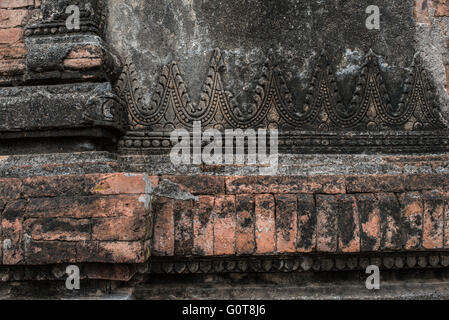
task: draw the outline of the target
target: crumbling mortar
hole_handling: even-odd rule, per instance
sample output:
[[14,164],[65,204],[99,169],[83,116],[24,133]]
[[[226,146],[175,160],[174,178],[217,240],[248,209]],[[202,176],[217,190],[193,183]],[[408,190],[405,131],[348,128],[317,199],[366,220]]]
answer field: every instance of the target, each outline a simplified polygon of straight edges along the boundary
[[405,232],[404,228],[401,228],[401,227],[403,223],[402,211],[403,201],[401,201],[400,197],[400,193],[396,192],[393,192],[394,195],[398,204],[398,207],[400,211],[399,214],[399,221],[400,225],[398,226],[400,235],[399,235],[401,242],[401,249],[404,250],[405,250],[405,245],[406,247],[404,232]]
[[[315,240],[314,247],[313,251],[317,250],[318,240],[317,232],[318,226],[317,228],[318,221],[316,221],[314,228]],[[314,207],[314,211],[316,218],[317,216],[317,194],[313,194]]]

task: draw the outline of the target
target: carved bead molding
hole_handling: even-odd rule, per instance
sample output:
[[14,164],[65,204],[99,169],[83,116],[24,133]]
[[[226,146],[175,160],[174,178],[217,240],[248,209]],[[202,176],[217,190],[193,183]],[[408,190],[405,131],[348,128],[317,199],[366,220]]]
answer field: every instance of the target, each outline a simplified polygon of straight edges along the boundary
[[[449,253],[439,252],[423,253],[401,253],[369,254],[355,256],[347,255],[324,256],[311,254],[298,257],[247,257],[198,259],[194,258],[186,259],[169,259],[153,257],[151,262],[143,264],[121,264],[113,266],[102,264],[101,268],[116,267],[123,271],[126,270],[125,276],[129,277],[127,281],[134,275],[141,274],[159,275],[214,274],[245,273],[286,273],[360,271],[364,273],[368,265],[376,265],[382,270],[444,269],[449,267]],[[29,281],[35,280],[40,281],[57,281],[66,279],[66,264],[59,265],[27,266],[0,266],[0,282]],[[90,270],[95,270],[97,264],[79,264],[82,279],[94,278],[98,273],[91,274]]]
[[350,105],[342,103],[333,69],[324,53],[319,58],[305,98],[305,104],[298,109],[279,68],[269,63],[263,68],[263,75],[257,84],[252,105],[244,111],[233,102],[232,94],[224,89],[220,72],[224,60],[220,52],[216,50],[212,57],[199,103],[193,103],[189,96],[188,90],[176,62],[164,66],[150,104],[145,104],[133,62],[128,59],[116,87],[117,94],[127,103],[130,125],[130,130],[119,145],[123,152],[140,152],[145,149],[150,153],[164,153],[171,149],[170,132],[176,128],[191,129],[194,121],[201,121],[203,128],[229,129],[270,128],[279,129],[279,150],[297,153],[318,152],[355,152],[378,151],[401,152],[429,152],[449,149],[447,129],[442,122],[434,90],[418,55],[414,60],[411,70],[403,85],[401,99],[397,105],[392,105],[380,69],[377,56],[371,51],[367,54]]

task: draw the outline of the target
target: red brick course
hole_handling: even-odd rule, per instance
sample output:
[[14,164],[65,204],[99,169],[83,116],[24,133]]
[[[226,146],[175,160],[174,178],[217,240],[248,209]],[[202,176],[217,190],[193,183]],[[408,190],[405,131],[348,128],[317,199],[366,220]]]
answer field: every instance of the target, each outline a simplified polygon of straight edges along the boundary
[[[447,185],[437,183],[445,180],[447,176],[419,175],[420,183],[414,183],[419,176],[343,176],[316,178],[322,187],[325,181],[338,181],[339,194],[320,193],[326,190],[336,191],[336,187],[314,189],[317,193],[310,193],[312,189],[299,185],[309,180],[299,177],[260,177],[246,178],[201,176],[169,177],[150,177],[140,174],[115,173],[78,176],[64,176],[0,179],[1,239],[2,263],[7,265],[24,264],[47,264],[51,262],[92,262],[139,263],[148,260],[150,244],[153,256],[218,256],[296,254],[315,252],[342,253],[435,250],[448,248],[449,229]],[[172,198],[159,192],[157,196],[150,194],[158,182],[167,178],[178,186],[183,197],[190,192],[194,194],[187,200]],[[275,180],[282,185],[269,192]],[[255,188],[248,184],[240,184],[246,180],[254,182]],[[409,181],[402,186],[396,181]]]
[[235,244],[237,228],[236,223],[235,196],[217,196],[215,199],[215,206],[214,235],[214,255],[231,255],[235,254]]
[[[0,3],[0,83],[4,82],[8,83],[12,79],[16,78],[23,80],[23,76],[26,72],[26,57],[27,53],[25,45],[25,28],[30,18],[34,15],[39,15],[38,10],[40,10],[40,1],[36,0],[2,0]],[[68,71],[91,71],[95,74],[85,76],[85,79],[96,77],[95,71],[102,68],[105,62],[105,53],[103,48],[89,44],[74,47],[63,60],[61,67]]]
[[235,246],[236,250],[236,254],[253,254],[255,251],[255,247],[256,243],[255,238],[255,214],[254,197],[251,195],[236,195],[236,219],[237,229]]
[[213,256],[214,242],[214,210],[215,198],[212,196],[200,196],[196,207],[194,211],[194,219],[193,223],[194,237],[194,242],[193,253],[196,255]]
[[296,252],[297,222],[297,202],[296,195],[276,195],[276,223],[277,245],[277,251],[284,253],[291,253]]
[[380,247],[380,213],[376,196],[373,194],[356,194],[357,207],[359,216],[360,224],[361,252],[365,252],[378,251]]
[[[195,256],[211,256],[211,243],[215,256],[294,254],[317,252],[329,253],[388,252],[402,250],[411,251],[433,249],[442,249],[448,246],[443,235],[449,233],[448,220],[446,216],[448,174],[415,174],[406,175],[329,176],[323,177],[202,177],[189,176],[163,177],[177,183],[181,190],[188,191],[198,196],[198,201],[192,201],[194,216],[185,215],[184,225],[192,225],[193,249],[191,254]],[[174,238],[176,229],[159,220],[155,211],[155,225],[164,225],[164,237]],[[173,256],[174,241],[163,243],[168,246],[163,255]],[[208,185],[222,186],[224,181],[225,189],[204,188],[204,181],[208,181]],[[164,217],[164,222],[173,218],[174,210],[170,209],[169,218]],[[158,248],[157,238],[152,248]],[[187,242],[191,243],[191,237],[185,237]]]

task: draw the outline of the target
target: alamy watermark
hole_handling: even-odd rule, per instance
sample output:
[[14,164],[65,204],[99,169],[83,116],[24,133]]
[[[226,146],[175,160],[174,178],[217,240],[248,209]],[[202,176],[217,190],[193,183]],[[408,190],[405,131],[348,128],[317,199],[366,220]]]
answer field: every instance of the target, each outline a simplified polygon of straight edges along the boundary
[[80,8],[76,5],[71,5],[66,8],[66,14],[70,14],[66,20],[66,26],[68,30],[80,30]]
[[[240,129],[232,130],[229,129],[224,131],[224,138],[221,131],[214,129],[209,129],[202,132],[201,126],[201,122],[196,121],[193,125],[193,129],[192,136],[186,129],[176,129],[171,134],[171,140],[174,145],[170,153],[170,158],[173,164],[177,166],[194,164],[199,165],[203,164],[210,165],[247,165],[258,166],[260,175],[276,175],[278,168],[278,130],[274,129],[267,130],[262,128],[257,130],[251,129],[244,130]],[[225,151],[223,155],[223,148]]]
[[80,288],[80,270],[78,266],[74,265],[67,266],[66,273],[68,276],[65,283],[67,289],[70,290],[79,290]]
[[371,5],[366,8],[366,13],[369,14],[368,18],[366,20],[365,24],[367,29],[370,30],[379,30],[380,28],[380,10],[378,6],[374,5]]
[[374,265],[371,265],[367,267],[365,272],[366,274],[370,274],[370,276],[368,276],[366,280],[365,285],[368,290],[379,290],[380,288],[380,271],[378,266]]

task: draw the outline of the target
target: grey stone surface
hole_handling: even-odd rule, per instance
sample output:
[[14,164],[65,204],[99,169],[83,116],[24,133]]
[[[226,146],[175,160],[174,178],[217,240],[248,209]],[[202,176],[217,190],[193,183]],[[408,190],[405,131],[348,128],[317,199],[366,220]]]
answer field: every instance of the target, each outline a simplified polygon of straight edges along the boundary
[[413,13],[414,1],[382,0],[376,2],[381,12],[381,30],[367,30],[365,23],[368,16],[365,11],[372,1],[366,0],[339,1],[293,0],[176,0],[162,1],[126,0],[109,2],[109,14],[107,40],[123,57],[130,56],[138,71],[138,81],[143,92],[144,103],[149,104],[162,66],[173,60],[178,61],[194,102],[199,100],[201,89],[213,49],[220,48],[225,60],[224,80],[226,88],[234,94],[234,102],[244,111],[251,102],[256,84],[261,75],[263,66],[268,59],[277,64],[283,71],[297,108],[303,105],[307,86],[310,80],[315,60],[322,50],[326,51],[336,69],[339,90],[346,104],[350,101],[364,56],[371,49],[380,57],[382,69],[393,104],[397,104],[400,98],[403,81],[416,53],[421,53],[426,65],[432,72],[442,109],[447,114],[448,100],[444,88],[445,82],[442,55],[442,42],[444,37],[436,21],[430,30],[416,24]]
[[106,152],[73,152],[71,153],[39,154],[29,155],[22,155],[0,156],[0,177],[17,178],[36,176],[69,175],[81,175],[93,173],[111,173],[121,170],[116,157],[114,154]]
[[[5,138],[6,133],[21,132],[28,132],[60,129],[74,129],[100,127],[109,127],[114,130],[122,130],[122,117],[120,113],[121,107],[112,91],[111,85],[107,83],[80,83],[71,85],[61,85],[0,88],[0,114],[2,119],[0,126],[1,138]],[[62,134],[54,134],[59,137]]]

